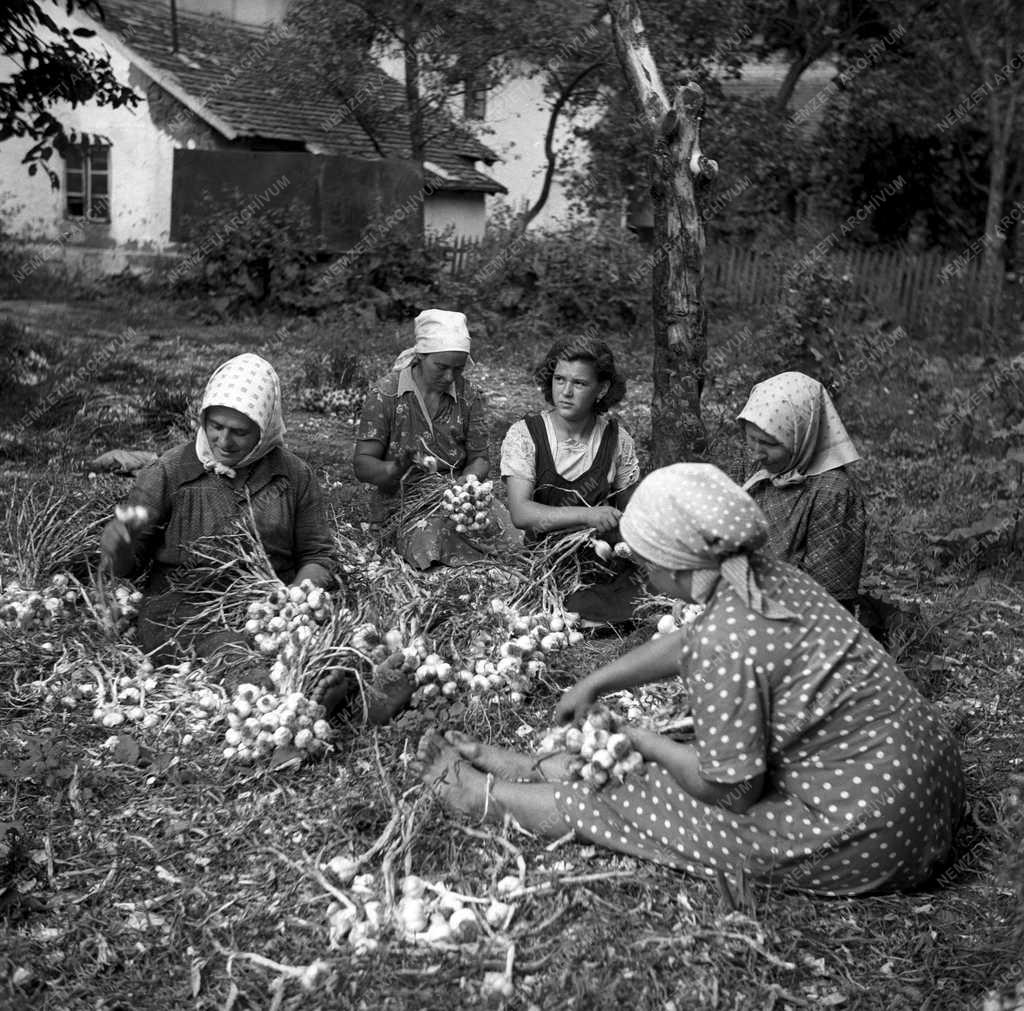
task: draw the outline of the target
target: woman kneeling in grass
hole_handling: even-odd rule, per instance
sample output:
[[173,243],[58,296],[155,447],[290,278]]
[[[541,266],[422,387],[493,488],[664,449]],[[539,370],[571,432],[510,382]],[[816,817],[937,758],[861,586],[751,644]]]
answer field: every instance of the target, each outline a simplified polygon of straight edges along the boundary
[[798,372],[784,372],[756,385],[738,417],[744,429],[747,447],[756,468],[743,486],[769,519],[768,544],[778,557],[808,573],[852,612],[856,607],[865,552],[866,519],[863,496],[845,468],[860,458],[825,388],[817,380]]
[[703,876],[741,867],[760,880],[826,895],[849,895],[885,889],[911,888],[925,882],[947,860],[962,806],[962,777],[958,750],[938,715],[852,616],[804,572],[758,552],[768,539],[767,520],[749,496],[711,464],[679,464],[658,470],[642,481],[620,521],[622,534],[656,591],[706,605],[694,627],[650,642],[589,675],[566,693],[556,710],[559,721],[580,720],[600,695],[683,674],[695,717],[695,743],[682,744],[649,730],[629,728],[627,736],[649,764],[645,773],[597,788],[569,779],[567,758],[561,754],[541,759],[485,745],[458,734],[427,733],[419,744],[420,777],[453,809],[499,821],[508,812],[530,831],[556,838],[571,830],[579,839]]
[[[641,473],[632,436],[615,420],[608,420],[606,412],[622,400],[627,385],[616,369],[612,351],[605,342],[588,337],[562,340],[553,346],[533,374],[550,408],[512,424],[504,439],[501,454],[501,472],[506,485],[512,522],[535,541],[550,532],[591,527],[596,535],[610,542],[619,539],[618,522]],[[613,581],[589,587],[565,597],[565,607],[589,622],[629,622],[638,588],[635,567],[617,558],[618,575]]]
[[144,509],[136,523],[113,519],[102,532],[100,549],[114,574],[134,578],[149,569],[146,598],[139,612],[138,631],[143,650],[167,652],[166,647],[192,647],[201,655],[209,655],[223,646],[244,645],[242,632],[217,631],[183,634],[182,627],[203,608],[192,596],[174,585],[196,565],[195,549],[199,542],[232,532],[241,522],[251,519],[275,574],[284,582],[296,585],[306,580],[324,588],[334,583],[336,559],[317,481],[309,466],[283,446],[285,432],[279,379],[271,364],[255,354],[240,354],[220,366],[207,382],[200,408],[200,422],[195,440],[171,449],[139,473],[126,504]]
[[[470,360],[471,341],[464,313],[430,308],[420,313],[414,322],[415,345],[399,354],[389,374],[370,388],[359,419],[353,466],[356,479],[374,486],[370,520],[381,526],[391,522],[403,507],[403,494],[435,472],[464,483],[467,479],[485,480],[490,468],[487,421],[483,396],[464,375]],[[396,549],[406,560],[421,570],[436,564],[457,565],[477,561],[500,549],[519,544],[503,507],[492,502],[492,530],[487,538],[472,538],[457,532],[440,514],[431,515],[398,530]]]

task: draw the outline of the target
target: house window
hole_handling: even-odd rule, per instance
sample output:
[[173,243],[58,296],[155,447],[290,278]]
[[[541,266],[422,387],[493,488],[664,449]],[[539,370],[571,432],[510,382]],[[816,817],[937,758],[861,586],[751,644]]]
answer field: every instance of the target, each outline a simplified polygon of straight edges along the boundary
[[65,155],[66,167],[65,177],[66,207],[68,217],[104,222],[110,222],[110,146],[76,146],[68,149]]
[[482,121],[486,119],[486,110],[487,88],[479,85],[475,76],[466,79],[464,83],[463,110],[464,119]]

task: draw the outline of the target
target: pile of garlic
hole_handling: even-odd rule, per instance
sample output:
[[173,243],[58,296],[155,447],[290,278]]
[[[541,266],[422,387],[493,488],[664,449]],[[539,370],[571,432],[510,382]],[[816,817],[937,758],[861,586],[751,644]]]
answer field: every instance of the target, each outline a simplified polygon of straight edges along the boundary
[[541,757],[565,751],[569,756],[569,771],[571,776],[599,788],[612,781],[620,783],[630,774],[644,775],[646,768],[642,755],[634,749],[627,735],[621,732],[618,716],[602,704],[592,707],[581,727],[567,726],[553,728],[547,732],[539,744],[537,752]]
[[326,591],[306,579],[298,586],[276,588],[265,601],[255,601],[249,605],[244,628],[261,654],[268,657],[277,656],[287,665],[293,662],[303,646],[314,634],[316,626],[325,624],[331,618],[331,600]]
[[310,701],[301,692],[291,692],[285,696],[264,692],[256,685],[244,684],[239,686],[227,710],[228,727],[224,738],[226,746],[222,752],[225,759],[247,764],[268,756],[278,747],[289,747],[315,755],[325,750],[334,733],[329,724],[323,717],[323,707]]
[[354,387],[345,387],[341,388],[320,386],[322,387],[305,387],[300,391],[299,402],[302,408],[313,413],[358,415],[365,399],[365,390]]
[[453,525],[457,533],[474,533],[486,530],[491,522],[490,508],[494,500],[493,489],[493,482],[489,480],[481,482],[474,474],[468,474],[461,482],[457,482],[443,492],[442,508],[447,518]]
[[346,902],[333,902],[328,909],[328,922],[332,947],[337,947],[345,940],[357,955],[369,954],[377,950],[380,940],[389,934],[407,942],[444,948],[477,942],[483,933],[481,919],[493,930],[507,930],[516,908],[500,897],[515,891],[522,885],[519,878],[510,876],[499,881],[496,888],[499,897],[484,899],[458,893],[442,882],[433,882],[411,874],[399,880],[399,899],[391,907],[384,897],[383,883],[372,873],[357,873],[358,863],[347,857],[336,857],[326,867],[348,888],[351,898]]
[[38,591],[24,588],[16,581],[8,582],[0,592],[0,627],[15,628],[25,631],[51,628],[70,614],[79,596],[79,591],[75,589],[70,578],[65,574],[59,573],[51,577],[47,585]]
[[121,672],[102,668],[98,663],[81,664],[64,657],[54,664],[54,674],[69,676],[70,683],[63,688],[40,684],[46,691],[43,702],[69,712],[91,705],[93,720],[105,729],[132,728],[151,731],[173,719],[183,724],[186,735],[206,732],[225,704],[221,694],[203,683],[203,671],[188,662],[156,668],[148,658],[141,658],[134,670],[123,668]]

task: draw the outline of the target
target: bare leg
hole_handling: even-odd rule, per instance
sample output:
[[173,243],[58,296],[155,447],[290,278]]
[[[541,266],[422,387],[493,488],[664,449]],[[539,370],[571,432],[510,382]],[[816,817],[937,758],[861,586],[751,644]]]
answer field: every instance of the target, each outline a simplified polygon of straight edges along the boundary
[[450,731],[444,736],[461,756],[477,768],[504,780],[521,780],[531,782],[564,781],[569,778],[567,753],[560,752],[541,758],[511,749],[488,745],[457,731]]
[[546,783],[512,783],[502,780],[492,780],[488,791],[489,777],[463,761],[458,751],[436,731],[429,731],[421,738],[417,754],[420,776],[424,783],[433,788],[444,804],[451,809],[499,824],[507,812],[527,830],[544,837],[561,838],[572,827],[558,809],[554,799],[554,786]]

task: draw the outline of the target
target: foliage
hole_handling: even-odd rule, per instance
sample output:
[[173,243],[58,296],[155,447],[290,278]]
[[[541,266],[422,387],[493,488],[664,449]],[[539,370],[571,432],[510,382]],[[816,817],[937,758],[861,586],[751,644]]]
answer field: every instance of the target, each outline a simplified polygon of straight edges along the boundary
[[[404,123],[410,155],[419,161],[429,141],[443,139],[455,129],[449,116],[453,106],[469,92],[488,91],[526,64],[535,66],[594,17],[595,7],[586,0],[568,3],[546,0],[531,4],[530,18],[523,18],[521,5],[509,0],[372,0],[347,0],[341,3],[324,0],[304,0],[289,7],[288,22],[294,30],[292,46],[305,66],[315,66],[319,79],[326,81],[346,118],[351,117],[367,132],[381,154],[405,156],[405,152],[392,150],[393,120]],[[391,86],[372,69],[372,57],[395,55],[404,60],[405,89]]]
[[606,334],[639,328],[649,317],[650,294],[636,284],[634,275],[642,273],[645,250],[634,237],[615,226],[577,221],[554,233],[522,232],[509,215],[492,222],[471,264],[460,277],[445,285],[446,296],[455,304],[473,306],[473,313],[499,329],[511,325],[547,340],[573,329]]
[[15,137],[26,137],[34,143],[23,159],[31,176],[43,167],[55,189],[59,187],[59,176],[47,163],[55,151],[61,153],[69,146],[90,139],[64,126],[52,110],[55,103],[64,102],[75,108],[86,103],[133,108],[139,102],[134,90],[115,79],[108,57],[97,57],[78,40],[94,37],[95,32],[86,28],[61,28],[48,11],[51,6],[62,7],[69,16],[76,8],[102,20],[102,5],[95,0],[10,0],[0,10],[0,53],[14,62],[18,69],[0,84],[0,143]]
[[[171,282],[178,290],[201,292],[216,299],[222,311],[244,308],[293,308],[305,305],[304,292],[313,286],[320,243],[314,231],[307,206],[295,200],[286,207],[270,207],[254,214],[241,215],[208,197],[205,201],[210,213],[185,222],[190,236],[182,263],[172,272]],[[241,203],[240,196],[231,206]]]

